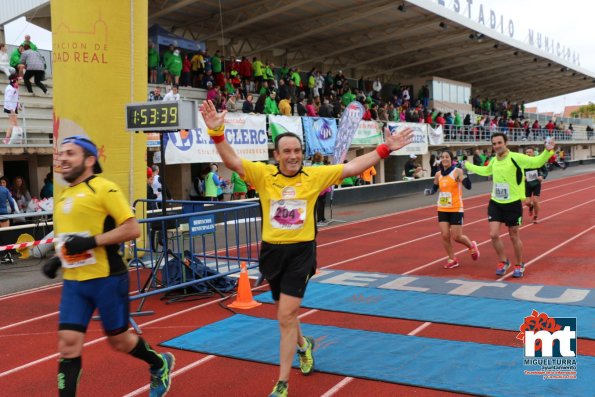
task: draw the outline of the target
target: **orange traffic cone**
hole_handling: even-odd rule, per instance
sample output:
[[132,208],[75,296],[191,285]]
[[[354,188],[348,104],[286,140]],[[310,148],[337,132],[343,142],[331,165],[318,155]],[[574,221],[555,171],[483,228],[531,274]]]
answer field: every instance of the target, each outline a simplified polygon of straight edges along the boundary
[[256,302],[253,298],[251,290],[251,287],[245,262],[242,262],[237,293],[237,299],[227,307],[241,309],[250,309],[261,305],[263,303]]

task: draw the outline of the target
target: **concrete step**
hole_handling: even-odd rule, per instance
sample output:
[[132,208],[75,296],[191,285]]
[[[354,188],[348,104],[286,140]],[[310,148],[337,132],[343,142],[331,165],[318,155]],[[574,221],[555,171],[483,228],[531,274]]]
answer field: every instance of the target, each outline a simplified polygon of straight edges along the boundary
[[[2,73],[0,75],[0,85],[3,89],[8,83],[8,79],[7,76]],[[42,81],[45,86],[49,87],[53,87],[53,79],[50,78]],[[32,79],[31,77],[31,82],[33,86],[35,86],[33,77]],[[24,87],[24,84],[20,84],[20,85]]]

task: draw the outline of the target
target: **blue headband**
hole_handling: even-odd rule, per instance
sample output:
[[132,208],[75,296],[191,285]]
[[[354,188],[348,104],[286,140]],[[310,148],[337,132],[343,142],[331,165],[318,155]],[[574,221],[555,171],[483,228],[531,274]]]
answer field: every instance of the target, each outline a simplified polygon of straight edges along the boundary
[[72,136],[64,138],[62,142],[62,145],[69,143],[75,144],[90,152],[93,156],[98,157],[98,153],[96,145],[86,137],[78,135],[74,135],[76,136]]
[[96,158],[96,160],[93,171],[95,174],[102,173],[102,169],[99,163],[98,152],[96,145],[88,138],[83,136],[77,135],[67,137],[62,140],[62,145],[69,143],[71,143],[79,146],[90,153],[90,154]]

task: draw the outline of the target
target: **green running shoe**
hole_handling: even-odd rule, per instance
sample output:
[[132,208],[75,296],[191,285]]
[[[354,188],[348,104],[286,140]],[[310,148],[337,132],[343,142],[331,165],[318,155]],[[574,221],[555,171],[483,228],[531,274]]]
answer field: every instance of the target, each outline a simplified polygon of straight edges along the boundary
[[285,381],[278,381],[275,386],[269,397],[287,397],[288,395],[288,383]]
[[171,374],[175,365],[175,358],[173,354],[168,352],[161,354],[164,364],[162,368],[155,371],[151,370],[150,397],[161,397],[166,395],[171,385]]
[[304,336],[304,338],[308,344],[307,348],[303,352],[298,349],[299,360],[300,362],[300,367],[302,374],[307,375],[311,374],[314,369],[315,362],[313,354],[313,350],[315,345],[315,342],[313,338],[308,336]]

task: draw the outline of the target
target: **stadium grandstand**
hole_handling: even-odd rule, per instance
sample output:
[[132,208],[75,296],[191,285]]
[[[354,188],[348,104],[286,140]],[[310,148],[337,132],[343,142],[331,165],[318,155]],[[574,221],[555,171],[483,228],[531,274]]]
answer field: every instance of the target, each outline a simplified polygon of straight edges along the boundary
[[[535,30],[517,32],[513,16],[498,14],[479,1],[402,0],[148,0],[146,60],[148,71],[142,86],[147,101],[212,101],[218,112],[228,111],[219,141],[227,141],[248,160],[274,163],[274,136],[294,128],[304,142],[304,166],[333,163],[335,152],[310,136],[336,136],[346,108],[357,100],[364,113],[344,157],[346,161],[376,151],[382,160],[366,171],[371,182],[358,175],[351,184],[329,187],[330,218],[315,221],[314,247],[320,257],[311,292],[318,302],[300,306],[300,320],[307,331],[333,325],[345,340],[338,343],[325,334],[316,340],[317,373],[305,382],[293,368],[291,395],[422,395],[580,395],[591,388],[582,371],[573,384],[547,383],[526,374],[492,373],[492,367],[517,370],[516,355],[522,357],[519,328],[534,305],[543,312],[564,304],[564,318],[592,318],[594,301],[592,276],[593,239],[592,186],[595,153],[594,118],[576,117],[579,108],[569,106],[563,114],[541,113],[525,104],[595,87],[595,72],[581,67],[580,54]],[[122,244],[118,254],[127,260],[132,283],[130,298],[144,317],[130,323],[139,334],[142,327],[155,350],[172,349],[178,361],[171,396],[265,395],[276,373],[277,358],[263,345],[243,350],[278,329],[264,321],[276,317],[270,301],[255,292],[269,292],[258,267],[263,220],[254,186],[236,193],[230,184],[239,174],[225,167],[207,134],[208,115],[197,117],[200,128],[163,133],[149,132],[142,150],[147,167],[147,196],[131,198],[142,231],[140,239]],[[1,300],[8,301],[7,319],[0,326],[0,338],[9,358],[0,369],[0,383],[6,381],[7,396],[51,394],[42,387],[55,387],[55,331],[59,285],[43,278],[38,270],[44,250],[21,251],[17,243],[53,245],[52,214],[40,200],[51,186],[57,155],[59,123],[55,116],[54,66],[69,54],[64,49],[37,50],[43,59],[47,92],[34,84],[29,93],[20,75],[19,46],[6,45],[20,86],[17,127],[0,136],[0,174],[11,186],[18,178],[28,186],[29,201],[20,210],[41,214],[9,214],[10,226],[0,232]],[[467,160],[480,167],[495,156],[490,136],[504,132],[511,152],[543,151],[545,141],[555,140],[555,154],[545,166],[553,172],[545,183],[542,216],[526,225],[525,255],[531,279],[523,286],[505,270],[494,280],[493,265],[498,259],[488,247],[496,238],[488,227],[484,208],[492,191],[492,177],[457,170]],[[446,279],[441,240],[446,234],[436,226],[436,197],[427,197],[438,190],[440,155],[447,152],[454,171],[473,182],[473,193],[465,191],[466,227],[473,244],[455,254],[469,260]],[[97,351],[96,342],[107,338],[93,321],[85,338],[86,370],[78,395],[146,395],[148,377],[112,351]],[[50,0],[19,0],[0,5],[0,43],[5,42],[3,26],[21,17],[50,31],[57,28]],[[247,260],[249,266],[248,304],[260,305],[257,316],[229,315],[226,299],[239,296]],[[395,131],[412,127],[415,141],[395,152],[378,153],[385,130]],[[581,368],[595,369],[594,330],[582,328],[581,341]],[[222,342],[188,347],[180,333],[202,332],[211,325],[214,331],[195,338],[229,338]],[[204,228],[210,231],[193,234],[191,214],[210,209]],[[201,285],[199,305],[170,295],[183,283],[183,299]],[[206,183],[215,173],[223,188],[208,197]],[[392,347],[404,345],[409,362],[395,363]],[[0,73],[1,100],[6,100],[11,82],[6,74]],[[353,352],[324,355],[346,341],[354,344]],[[132,166],[127,177],[130,199],[139,171]],[[0,118],[4,132],[15,116],[5,109]],[[121,126],[132,152],[138,135]],[[233,321],[245,321],[251,331],[244,336]],[[308,339],[298,350],[302,356],[316,345]],[[18,269],[14,249],[18,249],[27,274]],[[366,351],[371,332],[379,336],[377,345]],[[102,146],[94,150],[106,170]],[[235,127],[233,117],[255,127]],[[157,186],[151,183],[167,173],[167,182]],[[174,262],[178,273],[170,278],[168,265]],[[366,309],[390,301],[380,312]],[[339,292],[322,295],[321,290],[333,287]],[[348,302],[344,309],[335,309],[342,298]],[[417,347],[418,339],[428,339],[428,346]],[[145,303],[159,313],[142,311]],[[463,190],[458,187],[461,216]],[[546,257],[543,274],[536,271]],[[167,199],[151,202],[158,194]],[[34,236],[21,240],[24,231]],[[506,236],[506,250],[513,250]],[[474,307],[466,299],[478,299]]]
[[[486,137],[496,129],[511,130],[513,139],[521,147],[555,134],[572,160],[582,160],[593,156],[593,148],[588,143],[589,119],[554,118],[554,130],[545,129],[552,116],[532,114],[520,108],[526,103],[595,86],[595,74],[580,67],[577,55],[569,49],[555,50],[554,40],[536,33],[531,44],[511,38],[515,22],[498,14],[495,26],[489,19],[491,9],[481,4],[462,3],[458,9],[441,1],[407,1],[397,4],[392,1],[353,2],[333,1],[318,3],[304,0],[284,3],[228,1],[220,9],[216,2],[181,1],[149,1],[149,26],[157,26],[165,32],[163,39],[159,35],[159,85],[164,96],[168,88],[163,81],[163,55],[169,42],[181,43],[182,54],[192,58],[201,49],[207,49],[207,57],[216,55],[222,59],[223,74],[231,82],[242,58],[252,61],[254,57],[272,66],[275,86],[285,73],[290,79],[292,71],[299,71],[302,87],[297,90],[308,91],[308,80],[312,70],[325,78],[330,71],[331,81],[341,71],[353,93],[376,94],[373,99],[378,105],[372,116],[383,121],[411,121],[426,120],[429,111],[435,127],[437,114],[442,112],[446,143],[461,154],[488,147]],[[49,67],[46,71],[49,96],[30,95],[21,87],[23,140],[0,146],[0,152],[8,175],[28,175],[32,193],[37,194],[50,167],[52,146],[52,106],[51,51],[42,51]],[[50,1],[26,1],[0,10],[3,24],[23,15],[32,23],[51,30]],[[379,174],[378,181],[394,181],[401,179],[405,158],[392,155]],[[180,88],[180,97],[201,100],[207,97],[207,86],[191,77]],[[408,89],[410,111],[401,116],[398,111],[404,87]],[[336,86],[325,83],[325,90],[315,104],[322,105],[326,94],[340,95]],[[189,189],[174,184],[171,188],[174,196],[188,198]],[[373,145],[353,145],[349,158],[372,149]],[[171,172],[188,177],[190,166],[184,165]],[[378,93],[373,90],[373,82],[380,80],[382,88]],[[259,87],[247,85],[255,91],[253,103],[257,102]],[[239,95],[237,108],[240,112],[245,95]],[[283,25],[283,35],[270,34]],[[188,42],[194,43],[195,49],[184,49]],[[0,85],[6,84],[6,76],[1,76]],[[147,91],[152,92],[156,85],[150,83]],[[424,102],[422,91],[425,85],[427,98]],[[293,113],[297,115],[297,104],[293,103]],[[422,163],[428,164],[429,153]],[[224,94],[225,85],[219,81]],[[9,54],[15,49],[9,45]]]

